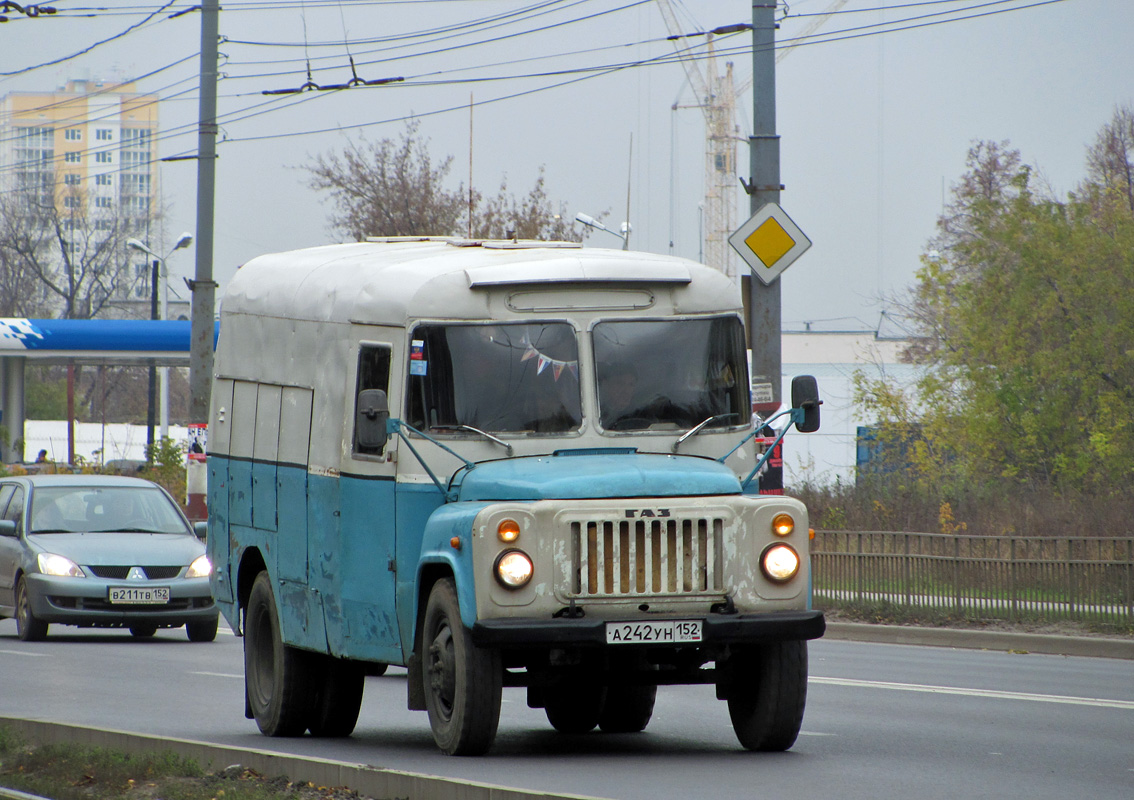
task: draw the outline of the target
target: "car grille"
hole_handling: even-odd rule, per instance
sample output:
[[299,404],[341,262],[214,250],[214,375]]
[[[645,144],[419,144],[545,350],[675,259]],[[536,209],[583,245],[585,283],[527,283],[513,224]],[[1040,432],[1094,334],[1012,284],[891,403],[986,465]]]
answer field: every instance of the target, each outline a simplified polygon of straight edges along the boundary
[[571,593],[577,597],[611,597],[713,594],[722,592],[723,575],[721,542],[724,523],[721,518],[707,517],[691,519],[580,520],[570,522],[570,531],[573,584]]
[[[179,566],[143,566],[141,568],[149,580],[167,580],[176,578],[184,568]],[[107,579],[125,580],[132,566],[88,566],[92,573],[97,577]]]

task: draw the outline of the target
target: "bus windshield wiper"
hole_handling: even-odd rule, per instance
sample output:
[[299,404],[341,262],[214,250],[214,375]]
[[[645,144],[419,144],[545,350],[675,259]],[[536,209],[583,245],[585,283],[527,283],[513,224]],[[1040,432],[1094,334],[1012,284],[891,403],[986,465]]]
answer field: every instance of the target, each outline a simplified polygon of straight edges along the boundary
[[715,421],[738,416],[735,411],[726,413],[714,415],[707,418],[696,425],[685,433],[675,441],[672,449],[675,454],[678,450],[679,446],[688,439],[696,435],[704,428]]

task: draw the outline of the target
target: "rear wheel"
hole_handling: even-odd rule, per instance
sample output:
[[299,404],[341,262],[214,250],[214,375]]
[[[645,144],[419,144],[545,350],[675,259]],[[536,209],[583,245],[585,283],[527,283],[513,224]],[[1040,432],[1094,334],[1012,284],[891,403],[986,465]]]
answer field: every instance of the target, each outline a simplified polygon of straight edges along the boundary
[[545,712],[550,723],[558,732],[570,734],[579,734],[591,731],[600,721],[607,692],[603,686],[589,682],[562,683],[548,690],[545,699]]
[[313,704],[309,681],[311,654],[283,644],[279,626],[277,608],[268,574],[265,570],[257,575],[249,598],[245,621],[245,679],[248,704],[261,732],[268,736],[285,737],[303,735],[310,722]]
[[49,624],[37,618],[32,611],[28,592],[26,580],[22,575],[17,585],[16,614],[17,630],[19,639],[23,641],[40,641],[46,638]]
[[149,638],[154,636],[158,630],[158,626],[155,624],[136,624],[129,627],[131,635],[137,638]]
[[326,656],[314,656],[313,679],[318,689],[309,726],[312,735],[317,737],[338,738],[350,736],[356,725],[360,710],[364,691],[365,670],[358,664]]
[[211,642],[215,640],[218,631],[219,621],[219,617],[215,617],[208,621],[186,623],[186,627],[187,639],[191,642]]
[[607,733],[637,733],[643,731],[650,721],[655,703],[657,686],[612,686],[607,690],[607,695],[598,723],[601,730]]
[[499,651],[476,647],[461,620],[459,604],[452,579],[438,580],[432,589],[426,607],[423,629],[421,661],[426,707],[436,744],[445,753],[451,755],[478,755],[487,752],[494,740],[499,722],[502,685],[502,667]]
[[746,749],[758,751],[782,751],[790,748],[798,736],[805,708],[808,665],[806,641],[785,641],[765,644],[759,648],[737,654],[731,658],[728,670],[727,702],[734,730],[740,742]]

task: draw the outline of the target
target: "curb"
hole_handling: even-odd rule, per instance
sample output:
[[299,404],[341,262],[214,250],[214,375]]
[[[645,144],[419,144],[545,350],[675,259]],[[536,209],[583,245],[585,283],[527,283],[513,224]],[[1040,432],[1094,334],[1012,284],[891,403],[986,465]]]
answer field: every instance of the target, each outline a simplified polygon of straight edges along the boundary
[[[168,751],[195,761],[205,770],[221,770],[236,763],[270,777],[284,775],[293,782],[311,782],[317,786],[348,787],[362,795],[380,800],[387,798],[407,798],[411,800],[602,800],[589,796],[530,791],[489,784],[374,767],[363,764],[284,754],[255,749],[214,745],[196,741],[170,738],[76,725],[10,717],[0,717],[0,723],[18,731],[28,740],[37,744],[66,743],[111,749],[133,754]],[[15,794],[19,800],[25,800],[34,796]],[[12,790],[0,789],[1,797]]]
[[1124,659],[1134,660],[1134,640],[1102,637],[1081,637],[979,630],[886,625],[844,622],[827,622],[825,639],[972,649],[998,650],[1044,654]]

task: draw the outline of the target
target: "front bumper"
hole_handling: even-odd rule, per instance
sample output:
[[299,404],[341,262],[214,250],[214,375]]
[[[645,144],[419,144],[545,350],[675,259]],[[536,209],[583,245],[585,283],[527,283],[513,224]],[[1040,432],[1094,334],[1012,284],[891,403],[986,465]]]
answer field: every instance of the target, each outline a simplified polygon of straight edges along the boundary
[[[822,610],[791,610],[764,613],[695,615],[675,617],[684,620],[700,618],[703,622],[703,641],[693,644],[671,645],[643,645],[639,646],[698,647],[717,645],[755,644],[763,642],[817,639],[825,633],[825,620]],[[553,619],[509,618],[480,620],[473,626],[472,637],[475,644],[485,647],[528,648],[606,647],[606,622],[613,620],[563,617]]]
[[[140,624],[153,624],[163,627],[178,627],[188,623],[203,622],[216,618],[219,612],[212,599],[208,578],[158,580],[145,582],[56,577],[39,574],[27,574],[28,595],[33,615],[46,623],[96,627],[127,627]],[[110,604],[108,600],[110,587],[115,586],[169,586],[171,601],[167,604],[144,605]]]

